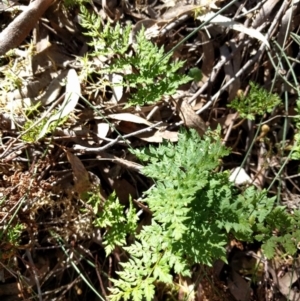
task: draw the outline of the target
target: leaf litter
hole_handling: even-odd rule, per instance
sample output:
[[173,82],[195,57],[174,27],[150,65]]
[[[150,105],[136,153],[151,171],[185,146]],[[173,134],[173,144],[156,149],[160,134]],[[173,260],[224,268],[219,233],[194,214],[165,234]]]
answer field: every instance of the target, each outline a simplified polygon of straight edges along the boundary
[[[131,67],[108,75],[98,72],[111,63],[114,54],[90,56],[90,39],[83,34],[78,5],[59,1],[37,0],[32,2],[7,0],[0,4],[1,23],[0,44],[0,102],[1,164],[0,187],[1,279],[0,292],[1,300],[27,300],[36,290],[38,300],[96,300],[81,278],[71,273],[72,268],[60,246],[61,240],[75,264],[85,271],[85,275],[98,289],[102,296],[108,296],[107,288],[112,285],[109,279],[118,270],[117,265],[126,255],[117,247],[109,260],[105,259],[101,237],[93,226],[94,213],[90,205],[82,202],[84,192],[92,185],[100,187],[103,202],[114,190],[122,204],[128,206],[131,197],[137,205],[139,197],[154,183],[140,174],[142,167],[128,150],[159,143],[165,139],[174,142],[178,141],[178,130],[181,125],[196,129],[201,136],[209,127],[215,128],[221,123],[225,145],[231,148],[231,155],[224,159],[223,168],[233,170],[238,182],[242,181],[237,171],[242,170],[245,178],[261,189],[271,184],[285,158],[279,143],[288,149],[293,141],[296,128],[294,123],[289,122],[284,135],[281,130],[286,126],[287,115],[291,118],[296,116],[297,91],[288,81],[298,69],[297,43],[288,33],[298,34],[299,26],[299,1],[242,1],[228,5],[230,1],[148,1],[134,0],[81,2],[92,12],[100,16],[102,25],[120,23],[123,31],[126,23],[132,22],[131,38],[134,45],[139,30],[145,28],[145,36],[167,52],[173,50],[172,59],[186,62],[177,72],[186,74],[195,67],[201,70],[202,76],[181,85],[173,95],[162,95],[156,103],[139,106],[126,106],[136,87],[123,85],[125,77],[136,73]],[[185,301],[186,291],[194,290],[190,300],[299,300],[298,258],[287,258],[277,250],[278,256],[268,263],[261,255],[258,247],[232,242],[233,246],[228,246],[228,264],[206,270],[206,276],[198,283],[195,277],[203,267],[196,267],[192,278],[185,279],[173,277],[180,287],[175,298]],[[283,96],[288,93],[289,103],[284,107],[278,106],[270,113],[263,115],[262,119],[270,128],[266,134],[260,134],[260,120],[245,120],[227,106],[242,90],[247,96],[250,80]],[[280,177],[282,203],[289,208],[299,208],[299,179],[297,166],[291,160]],[[271,41],[275,41],[290,57],[293,65],[283,62]],[[19,226],[21,235],[20,242],[9,239],[8,226]],[[264,266],[264,281],[252,281],[259,273],[252,270],[260,260]],[[142,224],[150,222],[151,213],[139,205]],[[157,300],[165,300],[165,289],[157,286]],[[95,264],[92,269],[83,259],[83,255]],[[35,131],[26,141],[22,139],[25,133]],[[278,194],[277,187],[272,187],[269,193]],[[126,51],[133,56],[135,49],[131,47]],[[247,160],[243,162],[248,150]]]

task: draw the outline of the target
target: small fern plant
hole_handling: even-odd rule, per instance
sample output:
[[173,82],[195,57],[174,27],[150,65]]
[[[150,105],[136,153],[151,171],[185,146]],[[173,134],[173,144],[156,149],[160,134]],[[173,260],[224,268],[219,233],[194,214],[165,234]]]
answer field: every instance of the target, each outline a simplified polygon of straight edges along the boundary
[[126,245],[126,237],[130,234],[134,234],[136,230],[137,226],[138,218],[137,216],[131,200],[129,202],[129,208],[125,211],[125,206],[121,205],[114,191],[102,205],[101,198],[99,193],[90,193],[88,199],[87,203],[92,206],[94,213],[96,216],[93,223],[96,228],[105,228],[106,230],[102,238],[106,253],[108,255],[112,253],[116,246],[122,246]]
[[243,93],[240,97],[235,98],[228,106],[228,107],[236,109],[239,113],[242,118],[246,118],[250,120],[254,120],[256,115],[262,115],[266,113],[270,113],[277,105],[281,103],[280,97],[276,94],[271,93],[255,84],[254,82],[250,82],[250,90],[248,95],[244,97]]
[[[300,158],[300,117],[300,98],[297,99],[296,104],[295,110],[298,114],[295,119],[295,122],[296,132],[294,136],[294,145],[293,143],[291,158],[294,160],[299,160]],[[298,91],[298,94],[300,94],[300,91]]]
[[99,75],[108,74],[120,74],[124,77],[122,85],[131,89],[131,97],[127,106],[138,105],[152,104],[161,100],[164,95],[170,95],[175,93],[180,85],[190,82],[193,78],[187,75],[179,74],[179,69],[183,67],[185,61],[171,61],[171,54],[166,56],[163,47],[159,48],[154,44],[145,38],[145,29],[140,30],[136,37],[136,42],[131,44],[130,41],[132,26],[128,25],[123,28],[118,22],[113,28],[109,22],[103,28],[101,25],[101,19],[94,14],[91,15],[84,6],[81,6],[81,26],[86,30],[85,35],[89,36],[93,40],[88,44],[93,47],[93,52],[90,56],[104,56],[111,59],[107,66],[98,71]]
[[[166,141],[158,147],[133,151],[138,158],[149,164],[142,170],[145,175],[152,178],[156,181],[155,186],[146,192],[144,200],[148,205],[153,215],[151,225],[145,226],[136,237],[135,242],[129,246],[123,247],[129,253],[129,261],[121,263],[122,270],[118,272],[119,277],[111,281],[115,284],[111,290],[110,299],[114,301],[123,300],[132,300],[137,301],[153,299],[157,282],[162,282],[172,284],[174,272],[186,276],[190,275],[191,266],[196,263],[211,265],[215,259],[223,259],[226,263],[226,246],[231,236],[246,242],[251,242],[255,239],[262,242],[268,256],[274,256],[274,248],[282,245],[287,252],[295,250],[298,234],[292,231],[299,229],[300,223],[288,214],[283,207],[274,207],[275,198],[268,198],[266,190],[261,192],[250,186],[241,194],[228,180],[229,176],[227,172],[217,172],[221,157],[225,156],[230,152],[222,144],[218,133],[208,132],[202,140],[193,129],[188,132],[181,132],[179,140],[176,145]],[[273,228],[277,226],[284,238],[273,239]],[[282,216],[285,221],[290,220],[289,227],[285,232],[282,226]],[[286,242],[291,235],[294,239],[290,249]]]
[[[31,117],[34,119],[28,119],[24,125],[23,132],[24,132],[21,137],[22,140],[26,142],[36,142],[41,132],[46,125],[48,119],[44,118],[36,117]],[[59,126],[64,125],[68,118],[68,116],[64,117],[57,120],[57,121],[50,124],[47,129],[46,134],[53,133],[56,129]],[[51,116],[53,116],[59,112],[58,110],[54,110],[51,114]],[[40,121],[37,123],[35,122]]]
[[255,225],[254,230],[256,234],[255,236],[255,240],[263,242],[262,247],[265,256],[269,259],[273,258],[277,253],[278,248],[283,253],[292,256],[294,256],[299,248],[300,234],[300,210],[294,210],[290,214],[284,206],[276,206],[266,217],[265,222],[259,222]]

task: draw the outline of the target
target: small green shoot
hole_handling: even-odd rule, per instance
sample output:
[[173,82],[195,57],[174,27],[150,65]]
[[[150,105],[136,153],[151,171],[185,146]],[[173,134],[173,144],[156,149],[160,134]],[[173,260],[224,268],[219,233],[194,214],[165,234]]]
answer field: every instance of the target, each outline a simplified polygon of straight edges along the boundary
[[[36,124],[35,123],[40,119],[36,117],[36,118],[28,120],[25,124],[23,129],[24,133],[21,137],[22,140],[26,142],[36,142],[42,130],[46,124],[48,119],[44,118],[40,120],[41,121]],[[50,124],[48,128],[46,133],[49,134],[49,133],[53,133],[58,126],[62,125],[68,120],[68,116],[66,116]],[[51,116],[54,116],[59,111],[55,110],[54,110]]]
[[239,113],[242,118],[245,118],[250,120],[254,120],[256,116],[261,116],[266,113],[270,113],[277,105],[281,103],[280,97],[276,94],[271,93],[255,84],[254,82],[250,82],[250,90],[247,96],[242,95],[234,99],[228,106],[228,107],[236,109]]
[[189,76],[195,81],[199,81],[201,80],[203,76],[201,70],[199,68],[195,67],[193,68],[191,68],[188,73]]
[[[91,37],[92,40],[89,45],[93,47],[94,51],[90,56],[103,56],[111,58],[108,66],[101,68],[98,74],[123,74],[123,81],[122,85],[131,89],[132,93],[127,106],[153,104],[161,100],[163,96],[174,94],[180,86],[189,82],[193,79],[191,76],[181,74],[179,70],[184,66],[184,61],[172,61],[172,54],[165,56],[164,47],[159,48],[151,42],[145,38],[145,30],[143,27],[136,36],[136,42],[130,45],[131,24],[122,29],[118,22],[114,28],[109,23],[103,28],[101,28],[101,22],[99,16],[91,15],[82,5],[81,10],[81,26],[87,30],[86,35]],[[192,74],[199,78],[200,74],[196,70],[192,70]]]
[[[201,140],[194,129],[187,132],[181,132],[178,143],[174,144],[166,141],[158,147],[133,151],[137,157],[148,164],[143,170],[144,174],[156,181],[156,185],[146,192],[144,199],[152,213],[152,221],[151,225],[144,226],[136,238],[134,243],[124,248],[131,257],[128,261],[121,263],[123,268],[119,273],[118,279],[111,279],[115,286],[110,289],[111,293],[110,300],[114,301],[125,300],[152,300],[155,292],[155,282],[159,281],[171,285],[173,281],[172,272],[185,276],[190,274],[191,266],[196,263],[205,264],[211,266],[216,259],[226,260],[226,247],[231,237],[247,242],[261,241],[266,256],[271,259],[275,254],[275,249],[279,247],[289,254],[294,255],[297,249],[297,244],[300,238],[300,211],[296,211],[293,215],[289,214],[284,207],[275,206],[275,197],[269,198],[265,190],[259,191],[253,187],[249,187],[241,194],[229,181],[229,173],[216,171],[220,158],[227,155],[229,151],[223,146],[218,132],[208,132]],[[274,236],[274,228],[278,231],[280,235]]]
[[129,202],[129,207],[125,214],[125,207],[119,203],[119,201],[115,193],[112,193],[106,201],[104,205],[101,204],[101,200],[100,195],[96,193],[92,193],[89,197],[87,203],[92,206],[96,217],[94,221],[94,225],[99,228],[105,228],[107,229],[103,237],[103,243],[105,247],[106,255],[109,256],[116,246],[122,246],[126,245],[126,238],[128,234],[134,234],[136,230],[138,218],[135,210],[133,207],[132,201]]
[[21,235],[25,227],[23,224],[18,223],[15,225],[10,224],[6,227],[2,227],[0,230],[1,249],[0,252],[0,260],[9,258],[14,255],[15,249],[19,246],[21,238]]

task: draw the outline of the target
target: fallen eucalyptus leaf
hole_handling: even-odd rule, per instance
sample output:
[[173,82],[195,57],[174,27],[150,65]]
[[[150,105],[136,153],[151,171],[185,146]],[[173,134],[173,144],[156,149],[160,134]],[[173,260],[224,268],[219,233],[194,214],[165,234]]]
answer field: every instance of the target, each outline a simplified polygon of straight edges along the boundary
[[150,126],[154,125],[153,124],[145,119],[139,116],[129,113],[118,113],[116,114],[111,114],[107,116],[107,118],[116,119],[114,120],[125,121],[140,124],[144,124]]
[[200,116],[195,113],[191,106],[186,100],[180,99],[176,101],[176,110],[177,110],[180,117],[184,123],[188,128],[192,128],[196,129],[199,135],[203,136],[207,129],[207,127],[204,121]]
[[75,70],[74,69],[70,69],[67,76],[67,82],[66,89],[65,98],[63,103],[56,114],[52,115],[46,123],[40,133],[37,139],[41,139],[48,131],[51,123],[59,120],[70,114],[73,111],[77,104],[81,93],[80,86],[80,84],[78,76]]
[[79,194],[80,194],[86,191],[90,188],[91,184],[91,183],[89,179],[89,174],[79,158],[70,152],[69,151],[65,151],[67,156],[67,158],[71,165],[73,173],[75,186],[74,185],[74,190]]
[[[268,41],[263,34],[262,34],[257,30],[253,28],[248,28],[246,27],[242,24],[222,15],[217,15],[213,12],[209,12],[203,15],[200,15],[196,18],[202,22],[209,21],[209,23],[217,25],[222,26],[241,32],[259,40],[265,44],[266,44],[266,46],[270,48],[269,42]],[[215,15],[215,16],[211,21],[210,19]]]

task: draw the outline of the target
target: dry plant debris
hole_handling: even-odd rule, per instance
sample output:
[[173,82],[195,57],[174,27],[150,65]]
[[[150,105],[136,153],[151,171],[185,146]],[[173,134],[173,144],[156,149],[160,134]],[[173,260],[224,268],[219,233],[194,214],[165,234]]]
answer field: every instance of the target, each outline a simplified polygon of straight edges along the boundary
[[[139,217],[139,230],[151,222],[151,211],[138,199],[154,183],[141,174],[142,164],[128,150],[158,144],[165,140],[177,142],[179,127],[194,128],[202,137],[208,128],[215,129],[220,126],[224,144],[230,148],[230,155],[223,159],[223,168],[228,170],[241,169],[258,189],[268,188],[269,195],[277,195],[280,202],[291,212],[299,207],[299,149],[297,143],[299,92],[299,53],[300,1],[231,1],[123,0],[119,1],[49,0],[4,0],[0,5],[0,258],[0,300],[100,300],[109,300],[109,290],[113,285],[109,277],[115,277],[120,262],[129,258],[122,248],[116,247],[110,256],[106,257],[102,237],[109,229],[96,229],[94,225],[95,218],[114,190],[121,205],[128,209],[132,200]],[[258,245],[248,245],[232,240],[232,245],[228,247],[228,264],[217,264],[210,270],[200,266],[194,267],[191,279],[173,275],[176,289],[157,283],[155,300],[285,300],[300,300],[298,253],[291,259],[276,249],[276,257],[269,262],[260,254]],[[255,95],[253,102],[243,106],[254,84],[279,96],[268,103],[261,103],[260,94]],[[87,202],[87,191],[100,193],[101,199],[99,207]],[[157,48],[145,51],[146,39]],[[84,18],[89,15],[92,23],[84,26]],[[76,273],[74,266],[85,272],[83,277]],[[134,235],[127,235],[128,245],[134,240]],[[240,107],[229,106],[235,100]],[[149,62],[159,52],[155,62]],[[102,33],[102,43],[97,44]],[[139,37],[141,30],[145,39]],[[94,287],[97,295],[87,283]]]

